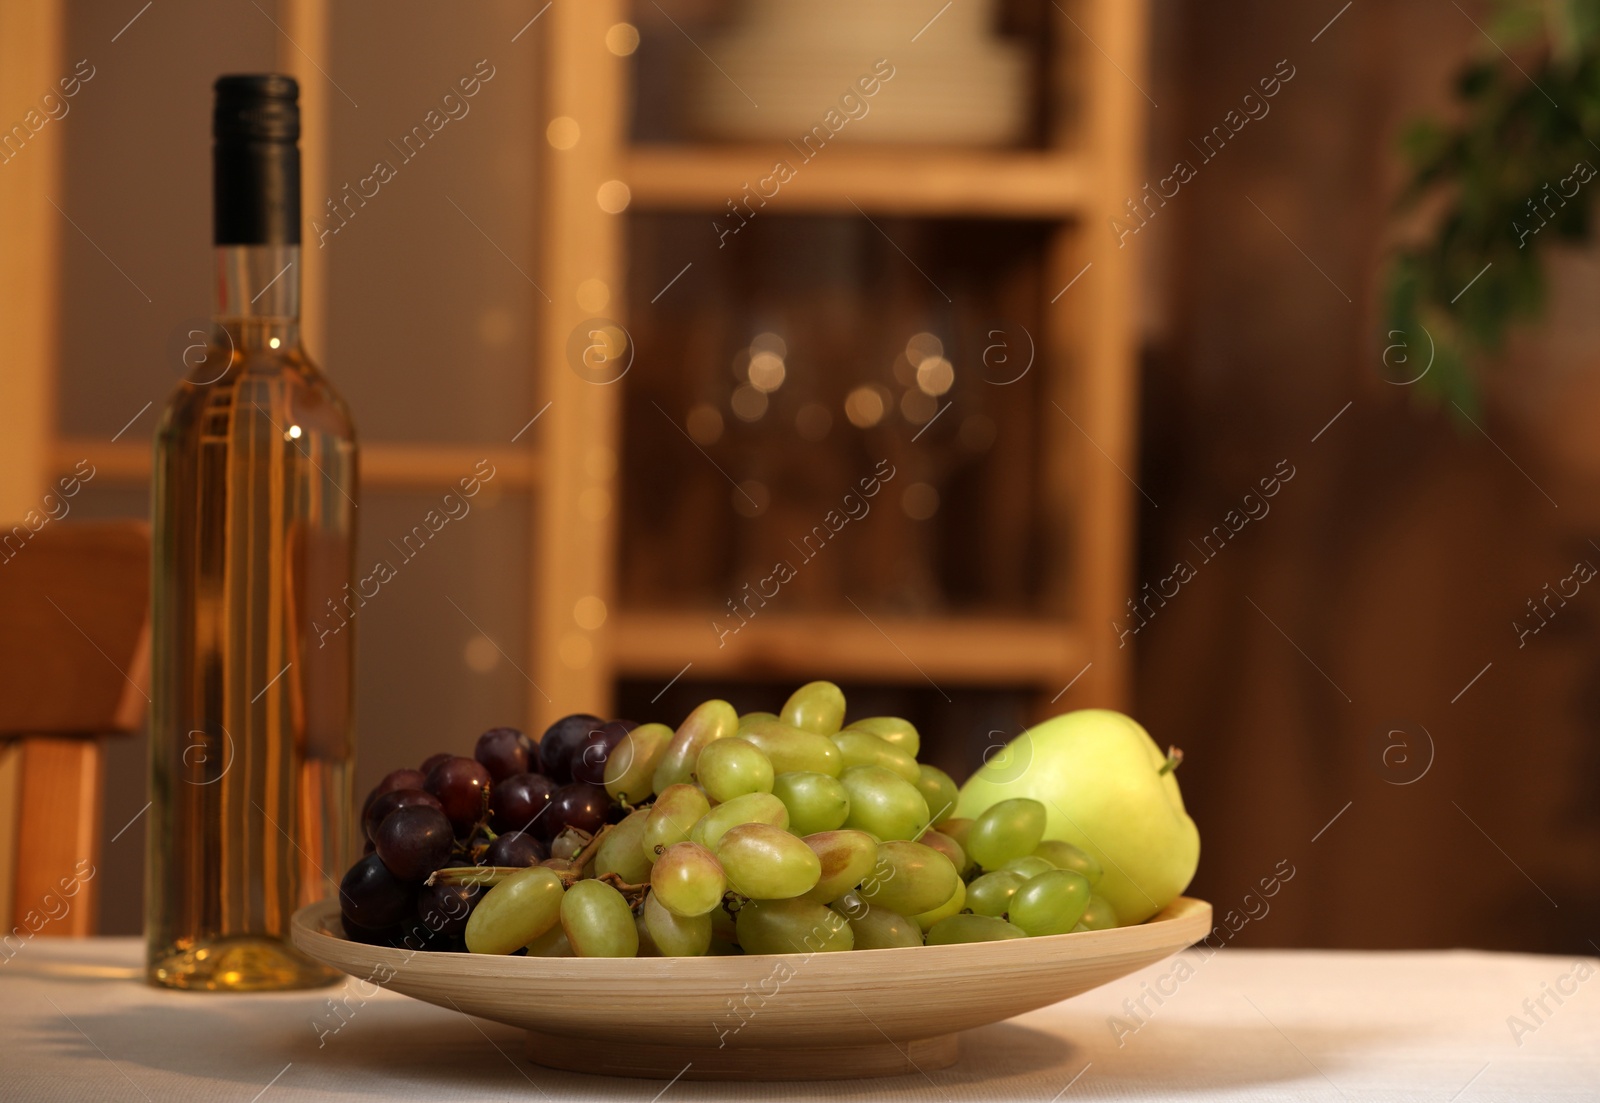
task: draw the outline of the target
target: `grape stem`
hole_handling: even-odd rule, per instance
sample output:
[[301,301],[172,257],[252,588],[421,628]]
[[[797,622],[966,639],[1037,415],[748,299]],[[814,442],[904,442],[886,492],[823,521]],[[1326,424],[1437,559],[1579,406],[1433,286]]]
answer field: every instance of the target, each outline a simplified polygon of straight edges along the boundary
[[462,866],[458,867],[444,867],[435,871],[426,880],[425,885],[441,884],[446,885],[477,885],[492,886],[501,882],[513,874],[521,871],[524,867],[494,866]]
[[637,909],[652,886],[647,883],[643,884],[629,884],[618,873],[611,872],[600,876],[598,880],[615,888],[623,894],[630,908]]
[[[498,866],[454,866],[441,868],[430,875],[424,884],[467,885],[493,886],[528,867]],[[601,842],[614,825],[607,824],[600,830],[570,862],[566,869],[554,869],[566,888],[581,878],[582,870],[598,848]]]
[[571,860],[572,864],[570,870],[561,874],[563,882],[568,888],[574,882],[581,878],[582,870],[597,851],[602,842],[615,825],[606,823]]
[[1169,746],[1169,752],[1166,760],[1158,771],[1158,776],[1174,772],[1184,759],[1183,751],[1175,746]]

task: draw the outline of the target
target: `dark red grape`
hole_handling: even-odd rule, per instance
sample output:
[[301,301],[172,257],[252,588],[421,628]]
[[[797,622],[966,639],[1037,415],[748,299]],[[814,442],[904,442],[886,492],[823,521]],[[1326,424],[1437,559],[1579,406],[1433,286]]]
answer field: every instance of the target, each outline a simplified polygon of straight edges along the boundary
[[341,914],[348,928],[359,927],[371,932],[381,931],[398,923],[411,912],[413,905],[413,889],[396,877],[375,853],[362,858],[345,873],[340,884]]
[[438,765],[447,760],[456,756],[448,752],[441,752],[430,756],[424,760],[420,767],[420,772],[426,777]]
[[551,822],[544,825],[546,837],[553,838],[563,827],[574,827],[592,834],[599,831],[606,821],[606,814],[612,802],[604,787],[583,783],[573,783],[560,788],[552,799],[552,807],[543,819]]
[[424,922],[413,917],[391,932],[387,945],[412,952],[452,952],[462,945],[462,940],[457,936],[433,933]]
[[399,933],[400,928],[394,927],[375,930],[361,927],[347,919],[343,919],[343,925],[346,938],[352,941],[369,945],[384,946],[392,946],[394,937]]
[[544,774],[560,784],[572,781],[572,758],[577,749],[591,731],[601,727],[605,722],[599,718],[588,714],[574,714],[556,721],[544,732],[539,744],[539,754]]
[[479,886],[434,884],[421,889],[417,897],[416,913],[424,928],[434,936],[455,937],[463,933],[470,914],[482,890]]
[[550,818],[546,810],[557,788],[555,783],[543,775],[529,773],[516,775],[496,784],[493,797],[493,826],[497,832],[524,831],[531,830],[538,833],[544,819]]
[[488,770],[474,759],[456,756],[452,756],[434,766],[425,783],[425,789],[438,799],[456,834],[466,837],[486,812],[492,780]]
[[390,792],[410,788],[421,789],[425,782],[425,774],[419,771],[407,769],[398,769],[387,774],[369,793],[365,799],[362,808],[363,819],[374,802],[380,797]]
[[598,785],[603,783],[607,761],[611,753],[637,724],[630,721],[610,721],[589,732],[574,751],[570,763],[571,772],[574,781]]
[[500,727],[491,729],[480,735],[475,745],[474,758],[488,769],[494,781],[498,782],[516,774],[530,772],[535,768],[530,764],[528,752],[530,744],[525,735],[515,728]]
[[517,831],[500,834],[489,846],[486,853],[486,864],[492,866],[525,867],[535,865],[549,856],[547,847],[531,834]]
[[423,880],[436,869],[448,864],[454,843],[450,822],[438,808],[422,805],[400,808],[389,814],[379,826],[375,838],[377,855],[393,875],[401,881],[415,882]]
[[381,796],[374,801],[363,817],[364,831],[368,839],[375,839],[377,828],[390,813],[402,807],[425,805],[443,811],[442,806],[436,797],[420,788],[406,788],[392,791]]

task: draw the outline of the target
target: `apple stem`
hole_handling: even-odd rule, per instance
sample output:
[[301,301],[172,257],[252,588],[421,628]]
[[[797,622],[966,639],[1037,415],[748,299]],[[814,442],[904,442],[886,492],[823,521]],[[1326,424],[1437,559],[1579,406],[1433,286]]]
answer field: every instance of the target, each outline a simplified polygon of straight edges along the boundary
[[1174,772],[1184,759],[1183,751],[1175,746],[1169,746],[1169,753],[1166,760],[1158,772],[1158,776]]

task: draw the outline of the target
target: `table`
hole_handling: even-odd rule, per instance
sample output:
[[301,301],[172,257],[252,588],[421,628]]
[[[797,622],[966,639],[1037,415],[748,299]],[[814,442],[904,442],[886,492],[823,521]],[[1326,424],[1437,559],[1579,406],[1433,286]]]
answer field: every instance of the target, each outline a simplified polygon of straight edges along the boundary
[[141,943],[132,939],[37,939],[0,958],[0,1100],[237,1100],[244,1103],[398,1100],[729,1100],[1132,1101],[1185,1098],[1216,1100],[1435,1100],[1439,1103],[1600,1099],[1600,965],[1593,960],[1475,952],[1385,953],[1222,950],[1180,981],[1168,961],[1071,1000],[963,1036],[961,1061],[949,1070],[880,1080],[761,1085],[646,1081],[553,1072],[525,1061],[519,1031],[384,992],[362,1001],[355,983],[309,993],[226,996],[156,991],[140,981]]

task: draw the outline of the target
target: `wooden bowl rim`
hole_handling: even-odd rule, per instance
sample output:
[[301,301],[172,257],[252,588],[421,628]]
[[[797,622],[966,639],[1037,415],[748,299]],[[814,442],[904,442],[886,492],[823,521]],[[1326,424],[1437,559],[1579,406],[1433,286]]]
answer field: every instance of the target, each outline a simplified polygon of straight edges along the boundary
[[[808,955],[746,954],[709,957],[555,958],[418,951],[360,943],[343,937],[337,898],[330,898],[301,907],[290,920],[293,945],[315,959],[347,973],[355,963],[332,960],[316,951],[328,944],[317,941],[330,938],[346,949],[335,953],[360,955],[362,966],[403,966],[418,959],[433,966],[445,959],[468,959],[475,965],[494,960],[505,979],[560,975],[565,980],[575,972],[598,979],[670,967],[673,971],[702,969],[708,978],[719,974],[738,981],[746,962],[753,974],[765,974],[775,962]],[[1103,930],[976,943],[886,948],[814,956],[853,960],[856,954],[916,956],[906,959],[922,968],[971,964],[973,955],[995,953],[1004,947],[1026,946],[1042,962],[1055,959],[1080,961],[1167,946],[1173,954],[1203,939],[1211,930],[1212,905],[1198,898],[1178,896],[1154,916],[1140,924]],[[895,968],[892,960],[885,958],[886,967]]]

